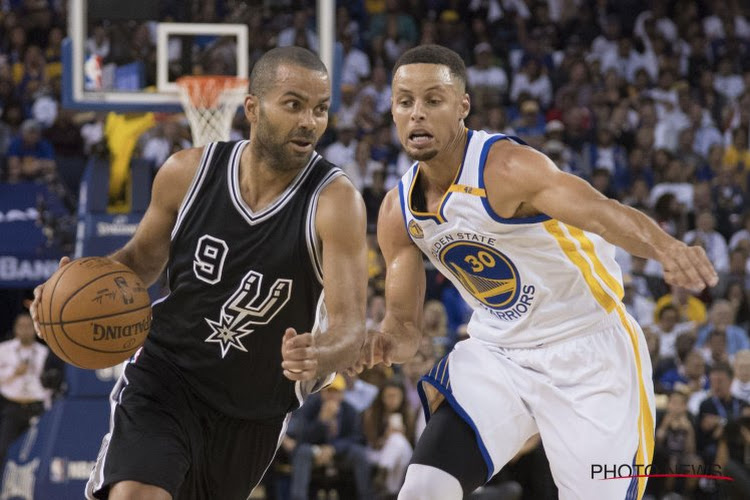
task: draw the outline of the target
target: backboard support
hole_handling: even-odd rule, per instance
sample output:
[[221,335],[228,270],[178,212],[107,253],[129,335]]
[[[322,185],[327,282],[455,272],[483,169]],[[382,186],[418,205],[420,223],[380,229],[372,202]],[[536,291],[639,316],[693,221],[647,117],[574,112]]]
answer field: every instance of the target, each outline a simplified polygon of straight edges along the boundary
[[[140,19],[129,21],[134,26],[150,33],[155,32],[155,62],[133,59],[124,64],[117,62],[104,65],[102,59],[86,52],[90,26],[103,22],[114,24],[126,22],[121,19],[102,21],[100,15],[95,19],[89,17],[89,3],[98,0],[70,0],[69,25],[69,38],[64,41],[62,58],[63,68],[63,107],[77,110],[131,112],[182,112],[176,80],[180,76],[195,73],[191,67],[176,73],[170,66],[170,57],[174,58],[174,49],[183,50],[187,48],[191,55],[205,48],[221,44],[231,60],[226,75],[247,78],[249,70],[248,37],[248,27],[243,24],[180,23],[161,22],[159,18]],[[142,77],[143,73],[156,74],[156,81],[148,82]],[[114,84],[104,85],[104,79]]]

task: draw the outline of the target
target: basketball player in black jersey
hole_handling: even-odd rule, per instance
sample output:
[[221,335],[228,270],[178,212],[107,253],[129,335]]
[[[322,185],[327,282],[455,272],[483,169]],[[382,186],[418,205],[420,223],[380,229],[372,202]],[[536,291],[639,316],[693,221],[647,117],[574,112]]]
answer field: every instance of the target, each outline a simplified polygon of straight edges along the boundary
[[255,64],[244,109],[251,126],[250,141],[211,144],[173,154],[156,174],[151,204],[131,241],[110,257],[131,267],[147,284],[155,281],[166,265],[170,294],[154,304],[152,329],[141,351],[127,366],[113,392],[111,424],[85,492],[88,498],[133,499],[246,499],[271,462],[291,411],[331,373],[354,364],[364,340],[366,281],[365,209],[360,195],[338,168],[321,158],[313,149],[327,126],[330,86],[325,66],[314,53],[295,47],[270,50]]

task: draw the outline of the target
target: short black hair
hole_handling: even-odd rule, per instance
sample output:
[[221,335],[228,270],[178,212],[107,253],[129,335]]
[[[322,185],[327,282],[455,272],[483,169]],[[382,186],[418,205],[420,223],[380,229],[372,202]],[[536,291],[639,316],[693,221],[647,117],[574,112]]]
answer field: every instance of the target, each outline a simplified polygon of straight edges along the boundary
[[459,79],[465,88],[468,80],[466,67],[463,60],[457,53],[450,49],[439,45],[431,44],[417,46],[408,50],[398,58],[393,69],[393,74],[403,65],[422,63],[444,65],[449,69],[453,77]]
[[289,47],[281,47],[272,49],[265,53],[255,64],[250,76],[250,93],[257,96],[261,96],[272,86],[276,79],[278,67],[285,64],[293,65],[312,70],[322,72],[328,74],[327,69],[319,57],[311,51],[301,47],[291,46]]

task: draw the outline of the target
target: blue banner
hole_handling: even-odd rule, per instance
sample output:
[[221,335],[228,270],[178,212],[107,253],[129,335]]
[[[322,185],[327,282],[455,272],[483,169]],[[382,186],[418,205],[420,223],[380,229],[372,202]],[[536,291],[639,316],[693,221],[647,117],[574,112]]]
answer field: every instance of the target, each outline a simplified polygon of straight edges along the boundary
[[21,183],[19,184],[0,184],[0,288],[31,288],[44,281],[56,270],[61,253],[55,245],[49,245],[38,221],[40,217],[39,210],[47,211],[54,216],[65,215],[65,210],[58,197],[49,192],[45,185],[33,183]]
[[20,500],[49,499],[62,500],[83,498],[85,485],[96,460],[102,438],[108,432],[110,408],[108,398],[76,399],[58,400],[23,437],[16,441],[9,451],[2,477],[2,487],[0,497],[5,500]]

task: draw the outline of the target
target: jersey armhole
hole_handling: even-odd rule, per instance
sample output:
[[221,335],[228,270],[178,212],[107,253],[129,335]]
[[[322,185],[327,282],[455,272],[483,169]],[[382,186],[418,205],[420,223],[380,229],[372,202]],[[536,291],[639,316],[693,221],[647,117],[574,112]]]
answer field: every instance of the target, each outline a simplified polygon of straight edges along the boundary
[[[488,196],[481,197],[481,200],[486,212],[494,221],[505,224],[527,224],[543,222],[552,218],[545,214],[539,214],[531,217],[509,218],[504,218],[497,214],[491,206]],[[480,155],[478,173],[478,186],[487,193],[484,178],[484,172],[485,166],[490,149],[493,144],[501,140],[511,140],[522,145],[528,145],[518,137],[512,136],[501,135],[491,136],[484,144]]]
[[204,149],[200,162],[199,167],[194,176],[190,186],[184,198],[178,211],[176,221],[171,234],[171,241],[175,241],[181,227],[206,177],[207,172],[216,148],[216,143],[210,143]]
[[316,277],[320,284],[323,285],[323,275],[321,245],[315,226],[315,219],[319,197],[322,190],[338,177],[344,175],[343,170],[336,168],[330,171],[323,179],[316,188],[311,198],[306,219],[306,242],[311,264]]

